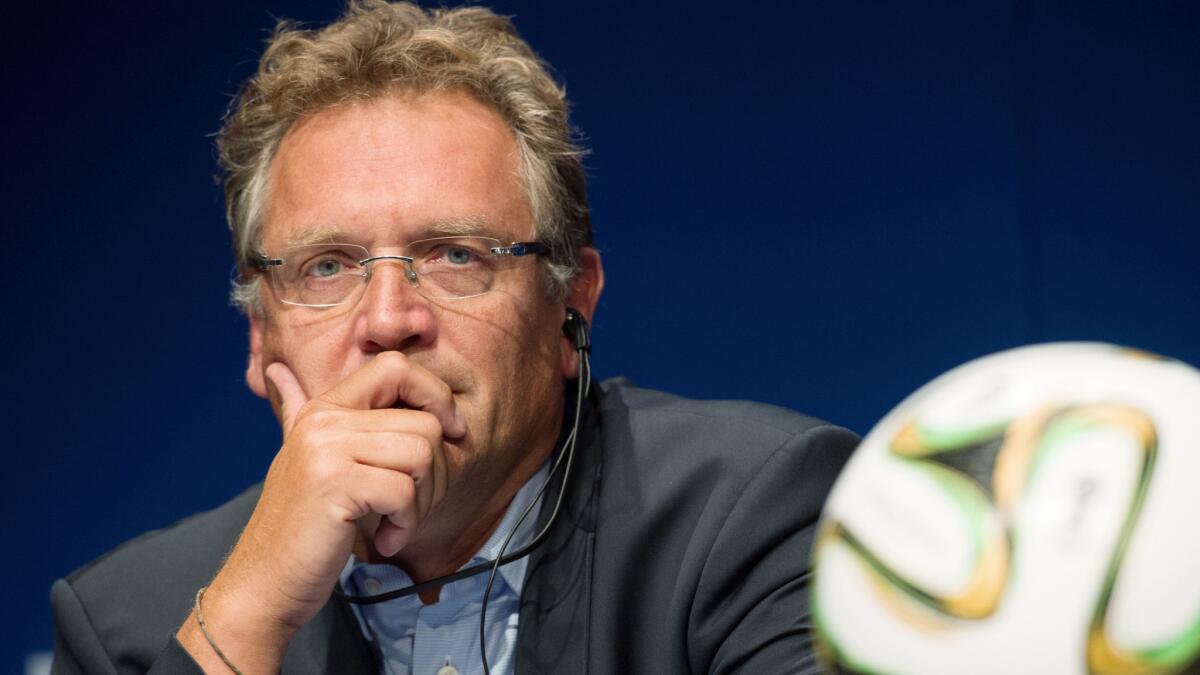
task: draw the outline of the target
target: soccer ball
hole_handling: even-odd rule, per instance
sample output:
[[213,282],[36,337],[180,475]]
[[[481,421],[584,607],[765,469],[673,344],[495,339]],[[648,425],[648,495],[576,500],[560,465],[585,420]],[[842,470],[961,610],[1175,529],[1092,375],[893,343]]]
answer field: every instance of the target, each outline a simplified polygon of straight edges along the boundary
[[1105,344],[1063,343],[1020,348],[973,361],[934,380],[896,407],[867,435],[836,483],[824,510],[813,557],[812,607],[819,655],[830,671],[839,673],[938,674],[1032,673],[1114,675],[1200,673],[1200,372],[1183,363]]

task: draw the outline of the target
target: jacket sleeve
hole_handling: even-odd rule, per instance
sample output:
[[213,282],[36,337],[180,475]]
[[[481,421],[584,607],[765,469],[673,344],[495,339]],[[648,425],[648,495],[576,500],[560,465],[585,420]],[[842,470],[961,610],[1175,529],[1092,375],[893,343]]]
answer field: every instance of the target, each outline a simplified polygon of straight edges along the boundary
[[717,535],[700,578],[689,631],[693,672],[728,673],[816,673],[820,671],[814,655],[809,602],[809,561],[820,512],[835,478],[859,440],[855,434],[839,427],[824,424],[799,433],[775,450],[749,481]]
[[88,611],[68,581],[60,578],[52,587],[51,600],[55,625],[54,654],[51,675],[99,674],[110,675],[133,673],[148,673],[154,675],[203,675],[203,671],[173,636],[157,656],[148,661],[135,652],[125,653],[124,649],[110,654],[113,647],[105,645],[89,617]]

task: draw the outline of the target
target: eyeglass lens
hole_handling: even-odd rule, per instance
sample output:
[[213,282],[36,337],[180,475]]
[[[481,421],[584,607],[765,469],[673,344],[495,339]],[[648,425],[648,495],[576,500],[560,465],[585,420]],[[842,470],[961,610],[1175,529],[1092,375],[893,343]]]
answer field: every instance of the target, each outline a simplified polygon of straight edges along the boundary
[[365,247],[349,244],[318,244],[293,247],[282,256],[283,264],[271,269],[269,275],[274,288],[285,303],[320,307],[341,304],[351,297],[369,277],[371,266],[390,261],[407,266],[407,271],[418,292],[430,298],[460,298],[476,296],[491,290],[499,270],[511,262],[513,258],[493,254],[492,249],[501,245],[497,239],[479,237],[444,237],[413,242],[406,248],[404,256],[378,255],[372,258]]

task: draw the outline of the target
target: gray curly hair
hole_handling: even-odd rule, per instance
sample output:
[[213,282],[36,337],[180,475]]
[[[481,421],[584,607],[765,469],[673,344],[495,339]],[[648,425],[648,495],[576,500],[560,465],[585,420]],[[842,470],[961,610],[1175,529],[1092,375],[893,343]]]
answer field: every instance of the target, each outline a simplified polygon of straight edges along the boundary
[[497,111],[514,134],[520,154],[520,171],[539,238],[549,249],[545,262],[548,293],[564,298],[579,267],[579,249],[591,244],[591,228],[582,158],[584,151],[574,140],[564,91],[548,73],[548,67],[518,35],[511,21],[485,8],[423,9],[407,2],[351,0],[341,19],[320,30],[306,30],[286,21],[278,24],[256,71],[232,103],[216,142],[224,180],[226,207],[239,274],[231,292],[232,303],[250,314],[261,310],[254,264],[261,241],[270,165],[288,129],[300,118],[341,103],[369,99],[398,89],[418,94],[446,90],[464,90]]

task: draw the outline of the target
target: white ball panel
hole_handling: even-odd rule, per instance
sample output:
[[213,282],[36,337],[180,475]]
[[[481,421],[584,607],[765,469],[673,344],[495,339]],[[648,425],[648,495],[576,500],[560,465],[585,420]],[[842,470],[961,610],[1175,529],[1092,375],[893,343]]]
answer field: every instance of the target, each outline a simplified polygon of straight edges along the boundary
[[[970,526],[958,503],[931,479],[890,456],[888,447],[904,425],[916,421],[922,428],[945,434],[980,429],[1044,411],[1102,404],[1135,408],[1154,423],[1159,443],[1148,493],[1130,539],[1111,602],[1107,636],[1119,647],[1134,649],[1160,646],[1200,618],[1200,536],[1193,535],[1200,513],[1200,373],[1184,364],[1152,359],[1104,344],[1065,343],[1012,350],[967,364],[931,382],[899,405],[868,435],[837,482],[824,518],[846,524],[869,550],[892,569],[939,596],[960,589],[971,573]],[[1011,523],[1012,541],[1011,573],[996,612],[977,621],[954,619],[907,598],[898,590],[880,595],[880,582],[843,543],[824,543],[817,549],[818,571],[813,593],[821,606],[822,631],[875,668],[889,673],[1086,673],[1086,633],[1135,493],[1144,451],[1138,436],[1118,427],[1085,426],[1041,456],[1019,496]]]

